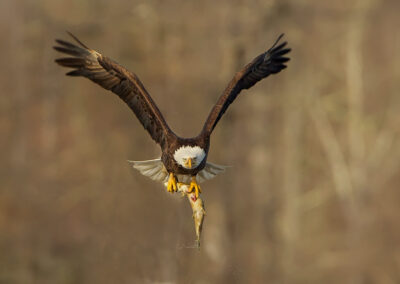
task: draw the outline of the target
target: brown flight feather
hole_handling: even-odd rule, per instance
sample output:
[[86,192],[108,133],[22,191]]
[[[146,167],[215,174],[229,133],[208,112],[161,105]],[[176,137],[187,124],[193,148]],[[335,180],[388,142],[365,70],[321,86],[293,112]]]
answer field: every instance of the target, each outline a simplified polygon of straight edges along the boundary
[[231,81],[212,109],[204,125],[202,133],[204,135],[210,135],[214,128],[229,106],[236,98],[243,89],[248,89],[271,74],[276,74],[286,67],[285,62],[289,61],[289,57],[283,57],[292,50],[285,47],[288,42],[284,42],[277,46],[276,46],[283,36],[282,33],[271,48],[258,56],[250,63],[237,73]]
[[72,56],[63,58],[56,59],[55,62],[62,66],[75,69],[65,74],[69,76],[82,76],[87,78],[106,89],[111,91],[120,97],[133,111],[143,126],[157,143],[163,146],[167,139],[168,135],[174,135],[170,129],[158,108],[136,75],[130,72],[122,66],[94,50],[90,49],[80,41],[73,35],[69,33],[70,35],[80,46],[74,44],[66,41],[57,39],[58,46],[54,46],[54,49],[62,53]]

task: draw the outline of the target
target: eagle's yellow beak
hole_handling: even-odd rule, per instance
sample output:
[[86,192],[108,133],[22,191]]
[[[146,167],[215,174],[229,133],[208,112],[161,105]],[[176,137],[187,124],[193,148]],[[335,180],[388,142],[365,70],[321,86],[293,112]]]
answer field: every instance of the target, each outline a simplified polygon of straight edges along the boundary
[[188,158],[185,163],[185,166],[190,169],[192,168],[192,158]]

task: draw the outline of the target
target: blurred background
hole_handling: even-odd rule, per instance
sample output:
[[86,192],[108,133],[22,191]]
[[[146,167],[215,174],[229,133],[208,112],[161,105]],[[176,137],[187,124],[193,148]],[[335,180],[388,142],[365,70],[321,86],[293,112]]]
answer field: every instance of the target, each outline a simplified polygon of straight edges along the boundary
[[[0,75],[0,283],[361,283],[400,283],[400,93],[400,2],[395,0],[340,1],[248,0],[195,1],[61,0],[0,1],[1,66]],[[226,173],[202,185],[207,214],[204,224],[201,251],[193,250],[195,235],[191,209],[186,198],[167,193],[162,186],[139,174],[125,160],[150,160],[160,156],[160,151],[125,104],[118,98],[85,79],[64,77],[66,71],[52,62],[58,56],[52,48],[55,38],[69,39],[66,30],[75,34],[86,44],[119,62],[138,75],[176,133],[182,136],[194,136],[198,134],[211,108],[236,71],[270,46],[282,31],[292,50],[287,70],[260,83],[241,94],[220,122],[213,134],[209,161],[232,166]]]

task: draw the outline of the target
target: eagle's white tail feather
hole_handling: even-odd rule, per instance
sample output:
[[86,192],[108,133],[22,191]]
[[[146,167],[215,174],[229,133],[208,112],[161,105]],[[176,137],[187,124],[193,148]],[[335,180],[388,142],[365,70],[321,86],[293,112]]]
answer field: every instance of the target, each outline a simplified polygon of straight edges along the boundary
[[[137,169],[140,173],[156,181],[167,183],[169,175],[162,162],[160,158],[157,159],[141,161],[127,161],[133,164],[133,168]],[[198,173],[196,177],[198,183],[201,183],[205,181],[213,178],[220,173],[224,172],[228,166],[217,165],[213,163],[207,162],[203,170]],[[179,182],[187,183],[189,184],[191,180],[191,175],[176,175]]]

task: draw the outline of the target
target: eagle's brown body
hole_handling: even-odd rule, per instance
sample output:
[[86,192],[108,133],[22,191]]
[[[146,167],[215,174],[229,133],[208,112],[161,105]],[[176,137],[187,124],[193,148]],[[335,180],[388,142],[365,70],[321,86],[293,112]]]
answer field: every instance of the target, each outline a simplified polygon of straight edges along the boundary
[[[156,180],[168,180],[168,191],[176,191],[176,176],[193,176],[191,186],[196,186],[196,193],[199,189],[196,184],[196,175],[205,180],[217,174],[224,167],[206,162],[210,145],[210,136],[216,125],[229,106],[236,98],[242,90],[250,88],[259,81],[268,76],[279,72],[286,67],[285,63],[290,59],[284,56],[291,50],[286,47],[286,42],[277,45],[282,36],[282,34],[271,48],[258,56],[235,75],[211,111],[200,134],[193,138],[182,138],[177,136],[169,127],[158,108],[136,75],[130,72],[119,64],[86,46],[70,33],[77,42],[79,46],[63,40],[55,40],[60,46],[53,47],[58,51],[71,56],[69,57],[56,59],[57,64],[74,69],[66,74],[72,76],[83,76],[118,95],[132,110],[143,126],[147,130],[154,141],[160,145],[162,152],[161,160],[154,160],[136,162],[137,167],[142,173],[151,177]],[[162,161],[163,167],[157,164]]]

